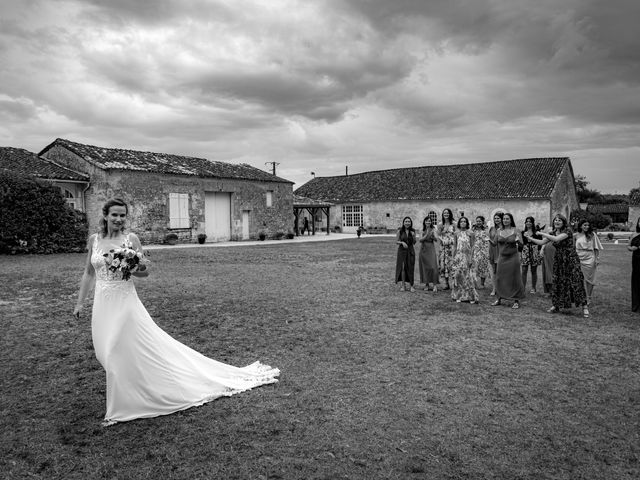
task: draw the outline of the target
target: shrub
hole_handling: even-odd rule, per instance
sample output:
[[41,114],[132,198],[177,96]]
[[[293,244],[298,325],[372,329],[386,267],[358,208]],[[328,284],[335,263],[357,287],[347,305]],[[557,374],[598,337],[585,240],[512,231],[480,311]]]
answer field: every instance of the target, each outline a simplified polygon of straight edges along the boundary
[[611,224],[612,220],[610,216],[604,215],[601,213],[594,213],[583,210],[577,209],[572,212],[570,216],[570,220],[571,224],[576,226],[580,221],[585,220],[589,221],[593,229],[600,230],[604,229]]
[[173,232],[169,232],[171,233],[166,234],[164,238],[164,243],[166,243],[172,245],[176,244],[179,238],[177,234]]
[[78,252],[85,252],[88,233],[88,226],[85,214],[74,209],[68,205],[59,188],[34,178],[15,174],[7,171],[0,171],[0,253],[6,254],[29,253],[44,254]]
[[285,232],[281,231],[277,231],[274,236],[275,239],[279,240],[285,237]]

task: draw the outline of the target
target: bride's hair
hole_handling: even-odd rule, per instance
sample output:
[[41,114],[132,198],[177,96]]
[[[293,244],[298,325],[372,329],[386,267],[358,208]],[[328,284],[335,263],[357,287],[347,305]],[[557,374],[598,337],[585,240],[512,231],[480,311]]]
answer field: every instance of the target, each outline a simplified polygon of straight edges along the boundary
[[120,198],[112,198],[103,205],[102,210],[103,215],[100,220],[100,224],[102,237],[106,237],[108,234],[108,230],[107,223],[104,217],[108,216],[110,208],[113,206],[121,206],[125,207],[127,215],[128,213],[128,206],[126,202]]

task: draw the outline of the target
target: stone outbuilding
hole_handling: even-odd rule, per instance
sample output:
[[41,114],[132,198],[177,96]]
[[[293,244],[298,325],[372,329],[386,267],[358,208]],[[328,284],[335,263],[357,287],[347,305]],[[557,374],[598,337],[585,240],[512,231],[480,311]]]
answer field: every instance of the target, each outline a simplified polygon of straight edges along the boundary
[[59,188],[70,206],[81,211],[85,211],[84,193],[89,186],[89,175],[65,167],[51,161],[44,160],[36,154],[24,149],[9,147],[0,147],[0,169],[4,169],[16,174],[29,176],[44,180]]
[[[492,218],[494,213],[499,211],[512,213],[518,227],[522,227],[527,216],[533,216],[540,225],[548,224],[554,214],[561,213],[569,218],[570,213],[579,207],[575,189],[573,169],[569,158],[534,158],[478,163],[393,169],[330,177],[317,177],[295,190],[295,194],[334,204],[329,221],[332,229],[340,228],[344,232],[354,232],[362,224],[369,232],[394,231],[401,225],[403,217],[411,216],[416,228],[422,228],[422,219],[428,215],[439,224],[443,208],[451,208],[456,219],[464,215],[473,222],[476,216],[484,216],[488,223]],[[321,225],[326,219],[319,219]]]
[[181,242],[194,242],[198,234],[207,234],[206,242],[213,242],[257,238],[262,230],[268,237],[293,230],[293,182],[281,178],[246,164],[234,164],[178,155],[91,146],[58,138],[37,155],[48,161],[86,176],[88,182],[82,197],[83,210],[87,213],[90,231],[97,231],[102,206],[108,198],[120,197],[130,204],[130,229],[136,232],[145,243],[162,243],[169,233],[175,233]]
[[589,212],[593,214],[601,214],[611,218],[612,223],[624,224],[626,225],[629,221],[629,204],[625,203],[616,203],[614,204],[589,204],[586,209]]

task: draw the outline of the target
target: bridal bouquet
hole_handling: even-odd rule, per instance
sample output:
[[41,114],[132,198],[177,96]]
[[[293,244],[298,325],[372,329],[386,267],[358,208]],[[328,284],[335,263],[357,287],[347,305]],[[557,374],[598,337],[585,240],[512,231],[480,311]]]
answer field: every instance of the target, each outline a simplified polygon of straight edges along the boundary
[[122,279],[128,281],[130,278],[132,273],[139,269],[140,265],[144,264],[144,254],[135,250],[130,243],[125,242],[121,247],[113,249],[103,255],[109,271],[114,272],[121,272],[122,276]]

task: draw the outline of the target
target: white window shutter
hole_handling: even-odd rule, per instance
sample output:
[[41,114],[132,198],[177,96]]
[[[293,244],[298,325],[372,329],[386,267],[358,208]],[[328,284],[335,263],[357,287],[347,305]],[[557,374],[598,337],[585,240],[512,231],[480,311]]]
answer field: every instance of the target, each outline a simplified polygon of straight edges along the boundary
[[169,228],[179,228],[179,199],[178,194],[170,193],[169,196],[169,217],[170,221]]
[[180,220],[180,228],[189,228],[189,222],[188,199],[188,194],[180,194],[180,203],[179,201],[180,208],[179,212]]

